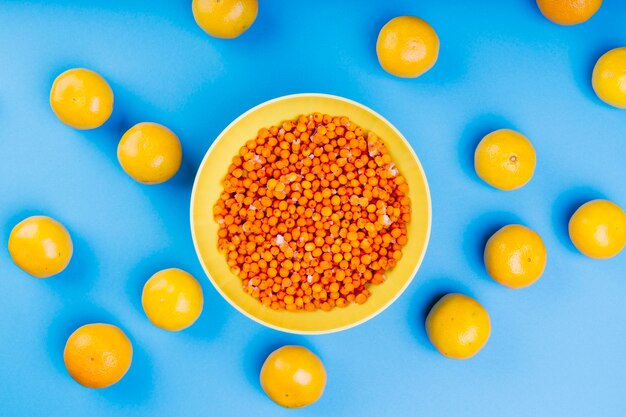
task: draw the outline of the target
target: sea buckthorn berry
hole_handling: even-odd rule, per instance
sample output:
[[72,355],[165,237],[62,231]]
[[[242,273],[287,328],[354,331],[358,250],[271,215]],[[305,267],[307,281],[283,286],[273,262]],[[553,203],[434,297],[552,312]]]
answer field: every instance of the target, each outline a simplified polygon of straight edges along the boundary
[[225,254],[230,270],[241,278],[244,291],[266,306],[275,310],[329,311],[333,308],[365,303],[371,294],[369,286],[385,282],[385,271],[391,269],[402,256],[401,248],[407,243],[407,223],[410,218],[410,203],[406,178],[400,175],[381,139],[351,122],[348,118],[315,113],[259,130],[255,139],[248,140],[234,157],[222,184],[224,189],[214,207],[214,219],[219,224],[218,249]]

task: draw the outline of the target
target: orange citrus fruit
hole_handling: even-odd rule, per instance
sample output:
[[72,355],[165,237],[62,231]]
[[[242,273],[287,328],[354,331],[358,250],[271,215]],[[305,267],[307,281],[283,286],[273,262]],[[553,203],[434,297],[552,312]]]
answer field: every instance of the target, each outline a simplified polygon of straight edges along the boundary
[[192,9],[194,17],[197,23],[205,32],[214,37],[230,39],[238,37],[246,31],[255,21],[258,13],[258,0],[193,0],[192,5]]
[[302,346],[284,346],[271,353],[263,364],[260,375],[260,382],[263,389],[270,398],[281,406],[289,408],[300,408],[314,403],[322,396],[326,383],[326,372],[323,364],[317,355]]
[[598,199],[586,203],[579,207],[570,219],[569,226],[569,234],[573,243],[580,252],[589,257],[598,259],[611,258],[620,253],[626,244],[626,214],[621,207],[611,201]]
[[555,23],[562,25],[574,25],[582,23],[591,18],[598,10],[602,4],[602,0],[537,0],[537,4],[541,12],[546,18]]
[[431,342],[440,353],[447,357],[457,359],[467,359],[478,353],[488,341],[491,333],[491,325],[489,315],[482,305],[472,298],[462,294],[452,293],[444,296],[431,308],[426,320],[426,331]]
[[67,369],[72,378],[82,385],[91,388],[104,388],[119,382],[129,369],[132,361],[133,348],[130,341],[123,331],[114,325],[101,323],[86,324],[79,328],[68,338],[64,352],[64,361]]
[[173,177],[179,169],[182,161],[182,148],[178,137],[166,127],[156,123],[143,122],[131,127],[123,136],[118,145],[117,153],[120,164],[126,173],[138,182],[145,184],[158,184],[166,181]]
[[142,306],[149,320],[158,327],[172,331],[180,331],[192,325],[201,314],[203,306],[203,294],[201,285],[192,275],[180,269],[173,268],[160,271],[153,275],[144,286],[142,296]]
[[519,188],[528,183],[534,174],[536,163],[536,154],[531,142],[524,135],[509,129],[501,129],[490,133],[483,138],[476,149],[474,159],[476,173],[482,179],[493,187],[503,190],[511,190]]
[[497,231],[487,242],[484,253],[484,260],[487,271],[494,280],[507,287],[517,289],[529,286],[541,277],[544,271],[547,259],[546,248],[540,236],[534,231],[522,225],[508,225]]
[[62,272],[70,262],[73,252],[73,245],[71,237],[68,231],[61,223],[47,216],[32,216],[18,223],[11,231],[8,244],[8,250],[15,264],[28,273],[39,278],[45,278]]
[[592,78],[592,82],[593,88],[599,98],[610,105],[619,108],[626,109],[626,46],[608,51],[599,59],[594,67]]
[[383,26],[378,36],[376,48],[378,59],[382,67],[388,72],[399,77],[412,78],[418,77],[432,68],[437,60],[439,51],[439,39],[434,29],[426,22],[418,17],[410,16],[401,16],[393,19]]
[[50,94],[50,104],[53,111],[62,122],[77,129],[94,129],[105,123],[112,114],[114,98],[112,90],[106,80],[96,72],[82,68],[75,68],[64,72],[55,79]]

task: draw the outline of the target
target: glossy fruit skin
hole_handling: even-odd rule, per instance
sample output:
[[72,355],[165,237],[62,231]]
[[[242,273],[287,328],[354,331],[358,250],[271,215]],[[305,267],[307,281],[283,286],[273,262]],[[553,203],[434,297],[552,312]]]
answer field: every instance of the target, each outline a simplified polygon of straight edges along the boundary
[[492,235],[486,245],[484,253],[484,260],[487,271],[494,280],[507,287],[514,289],[524,288],[532,284],[541,277],[546,267],[547,255],[545,246],[540,236],[534,231],[524,226],[515,224],[505,226]]
[[260,375],[260,382],[263,389],[274,402],[286,408],[300,408],[314,403],[322,396],[326,383],[326,372],[323,364],[317,355],[302,346],[284,346],[271,353],[263,364]]
[[228,39],[236,38],[245,32],[255,22],[258,12],[258,0],[193,0],[192,5],[193,14],[197,24],[207,33],[214,37]]
[[501,129],[490,133],[483,138],[476,148],[474,159],[475,169],[478,176],[491,186],[503,190],[513,190],[521,187],[529,182],[534,174],[536,163],[536,154],[532,143],[523,135],[510,129]]
[[124,332],[116,326],[102,323],[94,323],[85,325],[79,328],[68,338],[64,352],[64,361],[70,376],[83,386],[91,388],[105,388],[118,382],[128,371],[132,362],[133,349],[130,341]]
[[593,89],[599,98],[608,104],[617,108],[626,109],[626,46],[620,48],[616,48],[607,52],[601,56],[594,67],[592,78]]
[[626,244],[626,214],[621,207],[611,201],[599,199],[587,202],[577,209],[571,218],[569,224],[569,235],[573,243],[579,251],[590,258],[605,259],[613,257],[620,253]]
[[68,231],[61,223],[47,216],[32,216],[18,223],[11,231],[8,244],[8,250],[15,264],[29,274],[38,278],[46,278],[62,272],[70,262],[73,252],[73,245],[71,237]]
[[538,6],[541,12],[548,20],[561,25],[574,25],[582,23],[590,19],[598,10],[602,4],[602,0],[536,0]]
[[180,331],[192,325],[199,317],[203,308],[203,294],[201,285],[192,275],[182,270],[175,268],[160,271],[153,275],[144,286],[142,296],[142,306],[149,320],[156,326],[169,331]]
[[430,341],[441,354],[447,357],[455,359],[467,359],[478,353],[488,341],[491,333],[491,325],[489,315],[482,305],[472,298],[462,294],[451,293],[442,297],[432,308],[427,317],[425,326]]
[[376,49],[379,62],[384,70],[396,76],[406,78],[414,78],[423,74],[433,67],[437,60],[439,51],[439,39],[434,29],[426,22],[418,17],[410,16],[401,16],[393,19],[383,26],[378,36]]
[[54,113],[63,123],[74,128],[82,130],[93,129],[99,127],[107,121],[112,114],[114,101],[113,91],[105,79],[96,72],[82,68],[76,68],[65,71],[56,78],[50,92],[50,105]]
[[182,160],[182,148],[178,137],[166,127],[156,123],[142,122],[130,128],[123,136],[118,145],[117,153],[120,164],[126,173],[138,182],[149,185],[162,183],[173,177],[180,167]]

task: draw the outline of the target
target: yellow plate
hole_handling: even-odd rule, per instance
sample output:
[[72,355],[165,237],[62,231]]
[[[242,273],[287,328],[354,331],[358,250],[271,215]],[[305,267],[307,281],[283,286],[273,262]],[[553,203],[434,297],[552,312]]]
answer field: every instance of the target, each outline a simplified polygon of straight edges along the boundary
[[[420,163],[410,145],[398,130],[380,115],[359,103],[340,97],[321,94],[297,94],[274,99],[254,107],[233,121],[217,138],[206,154],[196,176],[192,194],[190,211],[192,236],[197,254],[206,273],[217,290],[228,302],[245,315],[262,324],[281,331],[304,334],[320,334],[344,330],[362,323],[380,313],[402,294],[417,271],[425,253],[430,233],[431,221],[431,202],[426,178]],[[408,243],[403,249],[403,256],[394,268],[386,273],[387,280],[383,284],[370,286],[372,296],[362,305],[354,304],[344,308],[335,308],[330,311],[296,312],[276,311],[264,306],[257,300],[243,291],[241,279],[230,271],[226,262],[226,257],[217,251],[218,225],[213,219],[213,208],[222,190],[221,183],[233,158],[248,139],[254,139],[260,128],[275,125],[303,114],[318,112],[347,117],[366,130],[375,132],[384,142],[401,174],[407,179],[411,204],[411,221],[408,226]]]

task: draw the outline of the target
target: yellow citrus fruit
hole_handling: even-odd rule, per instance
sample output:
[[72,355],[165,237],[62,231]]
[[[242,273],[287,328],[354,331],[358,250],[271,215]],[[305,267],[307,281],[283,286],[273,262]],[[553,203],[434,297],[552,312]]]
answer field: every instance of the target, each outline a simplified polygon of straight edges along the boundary
[[61,223],[47,216],[32,216],[18,223],[11,231],[8,244],[8,250],[15,264],[28,273],[39,278],[45,278],[62,272],[70,262],[73,252],[73,245],[71,237],[68,231]]
[[149,320],[156,326],[169,331],[180,331],[192,325],[199,317],[203,308],[203,292],[200,284],[192,275],[180,269],[173,268],[160,271],[153,275],[144,286],[142,296],[142,306]]
[[131,127],[123,136],[118,145],[117,153],[119,162],[126,173],[138,182],[145,184],[158,184],[166,181],[175,175],[180,167],[182,159],[182,148],[179,139],[171,130],[157,123],[144,122]]
[[302,346],[284,346],[271,353],[263,364],[260,375],[261,386],[268,396],[279,405],[289,408],[300,408],[314,403],[322,396],[326,383],[326,372],[323,364],[317,355]]
[[64,72],[55,79],[50,94],[50,104],[53,111],[62,122],[74,128],[83,130],[97,128],[106,122],[112,113],[114,99],[113,92],[106,80],[96,72],[82,68],[75,68]]
[[476,148],[474,159],[475,169],[478,176],[490,185],[501,190],[511,190],[519,188],[528,183],[534,174],[536,163],[536,155],[532,144],[524,135],[509,129],[501,129],[490,133],[483,138]]
[[193,14],[197,23],[205,32],[214,37],[230,39],[238,37],[246,31],[255,21],[258,13],[258,0],[193,0],[192,7]]
[[626,214],[621,207],[610,201],[597,199],[586,203],[579,207],[570,219],[569,226],[569,234],[573,243],[580,252],[589,257],[599,259],[615,257],[626,246]]
[[609,51],[599,58],[594,68],[592,76],[592,82],[593,88],[599,98],[605,102],[611,105],[622,109],[626,108],[626,47],[621,47]]
[[410,16],[400,16],[393,19],[383,26],[378,36],[376,48],[380,65],[388,72],[399,77],[412,78],[418,77],[433,67],[438,58],[439,48],[439,39],[434,29],[426,22],[418,17]]
[[541,12],[546,18],[555,23],[562,25],[574,25],[582,23],[590,19],[598,10],[602,4],[602,0],[537,0],[537,4]]
[[491,331],[491,327],[489,315],[482,305],[472,298],[462,294],[451,293],[442,297],[431,309],[426,320],[426,331],[431,342],[440,353],[447,357],[457,359],[467,359],[478,353],[488,341]]
[[494,280],[507,287],[517,289],[529,286],[541,277],[545,269],[547,258],[546,248],[540,236],[534,231],[522,225],[507,225],[491,236],[486,245],[484,253],[484,260],[487,271]]
[[82,385],[91,388],[104,388],[119,382],[131,366],[133,350],[131,342],[122,330],[112,324],[94,323],[85,325],[79,328],[68,338],[64,352],[64,361],[67,369],[72,378]]

